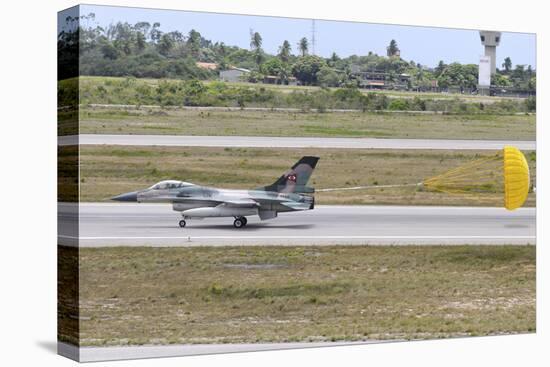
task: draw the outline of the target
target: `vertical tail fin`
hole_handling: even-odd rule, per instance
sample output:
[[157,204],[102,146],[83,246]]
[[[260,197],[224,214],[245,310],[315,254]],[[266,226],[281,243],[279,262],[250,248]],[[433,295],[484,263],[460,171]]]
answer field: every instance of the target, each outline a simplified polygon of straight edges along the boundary
[[259,189],[261,190],[285,193],[314,193],[314,188],[306,186],[308,181],[314,170],[320,157],[304,156],[277,180],[272,184]]

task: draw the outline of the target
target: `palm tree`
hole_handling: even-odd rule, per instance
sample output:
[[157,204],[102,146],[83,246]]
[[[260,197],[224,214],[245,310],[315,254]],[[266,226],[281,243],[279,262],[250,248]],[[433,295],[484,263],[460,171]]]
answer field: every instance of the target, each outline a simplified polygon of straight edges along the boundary
[[397,48],[397,43],[393,38],[390,42],[389,46],[387,48],[387,56],[392,57],[390,56],[395,56],[398,54],[399,50],[398,46]]
[[510,57],[506,57],[504,60],[504,64],[503,62],[502,66],[507,74],[508,73],[511,71],[512,67],[512,62]]
[[290,56],[291,52],[291,48],[290,43],[286,40],[284,40],[283,44],[279,47],[279,51],[278,55],[281,60],[281,61],[285,62],[285,63],[289,61]]
[[263,58],[261,46],[262,46],[262,38],[259,32],[254,32],[251,28],[250,33],[251,38],[250,45],[250,46],[254,53],[254,58],[259,70],[259,68],[262,62]]
[[298,46],[298,47],[302,55],[302,56],[306,56],[308,52],[308,41],[306,37],[304,37],[299,41]]
[[262,38],[259,32],[255,32],[252,30],[250,30],[251,39],[250,44],[251,49],[254,51],[256,51],[261,48],[262,44]]

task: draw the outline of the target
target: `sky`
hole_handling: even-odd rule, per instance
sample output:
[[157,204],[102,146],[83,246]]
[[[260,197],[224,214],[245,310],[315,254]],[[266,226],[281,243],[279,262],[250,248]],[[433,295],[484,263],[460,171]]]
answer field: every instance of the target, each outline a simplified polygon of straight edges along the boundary
[[[352,55],[367,55],[370,50],[379,55],[385,55],[387,46],[392,38],[396,40],[403,59],[431,67],[435,67],[439,61],[478,64],[483,48],[480,41],[478,30],[471,30],[335,21],[315,20],[315,54],[328,58],[334,50],[339,57],[346,57]],[[182,11],[88,5],[82,5],[81,14],[95,13],[95,23],[103,27],[112,23],[123,22],[134,24],[140,21],[157,22],[161,24],[160,28],[164,33],[176,30],[186,34],[192,29],[198,30],[205,39],[245,48],[250,48],[250,29],[259,32],[263,39],[263,49],[270,54],[276,54],[279,47],[285,39],[291,43],[293,53],[298,54],[297,42],[305,35],[311,42],[312,20],[304,19],[208,13]],[[513,65],[520,64],[530,65],[536,69],[536,34],[503,32],[500,44],[497,48],[497,67],[500,67],[507,56],[511,58]]]

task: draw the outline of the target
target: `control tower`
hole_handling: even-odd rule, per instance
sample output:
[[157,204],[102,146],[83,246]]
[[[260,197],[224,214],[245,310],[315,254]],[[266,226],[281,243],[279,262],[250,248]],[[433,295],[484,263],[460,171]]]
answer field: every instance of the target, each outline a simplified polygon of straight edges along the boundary
[[489,31],[480,31],[480,36],[481,42],[485,49],[484,55],[490,58],[490,72],[493,76],[496,72],[496,47],[499,45],[501,37],[501,32]]

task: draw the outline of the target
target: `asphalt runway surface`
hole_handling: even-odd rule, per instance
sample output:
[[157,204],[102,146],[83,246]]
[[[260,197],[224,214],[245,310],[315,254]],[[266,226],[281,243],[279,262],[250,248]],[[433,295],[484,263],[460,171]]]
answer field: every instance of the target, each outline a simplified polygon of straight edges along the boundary
[[79,209],[79,233],[75,232],[76,216],[72,204],[60,204],[58,216],[58,240],[60,244],[88,247],[128,246],[203,246],[246,245],[354,245],[369,244],[373,245],[476,244],[535,244],[536,227],[535,208],[523,208],[513,211],[508,211],[502,208],[478,207],[392,206],[318,206],[313,210],[280,214],[278,218],[261,222],[258,217],[250,217],[246,227],[239,229],[233,228],[233,218],[206,218],[202,220],[189,219],[185,228],[179,228],[180,213],[173,211],[170,204],[98,203],[82,203]]
[[[275,148],[327,148],[350,149],[433,149],[446,150],[450,149],[457,150],[499,150],[508,145],[514,146],[521,150],[536,150],[536,141],[473,140],[420,139],[387,139],[365,138],[331,138],[309,137],[273,137],[239,136],[188,136],[154,135],[117,135],[95,134],[82,134],[79,138],[80,145],[111,145],[134,146],[185,146],[190,147],[194,146],[209,147],[252,147]],[[75,136],[62,136],[58,138],[58,145],[74,145],[77,141]]]
[[259,351],[279,350],[303,348],[336,347],[397,342],[403,340],[367,340],[369,341],[349,342],[305,342],[238,344],[198,344],[176,345],[158,345],[107,347],[85,347],[79,348],[70,344],[58,342],[58,353],[67,357],[78,360],[81,362],[89,362],[122,360],[144,358],[155,358],[185,356],[226,353],[237,353]]

